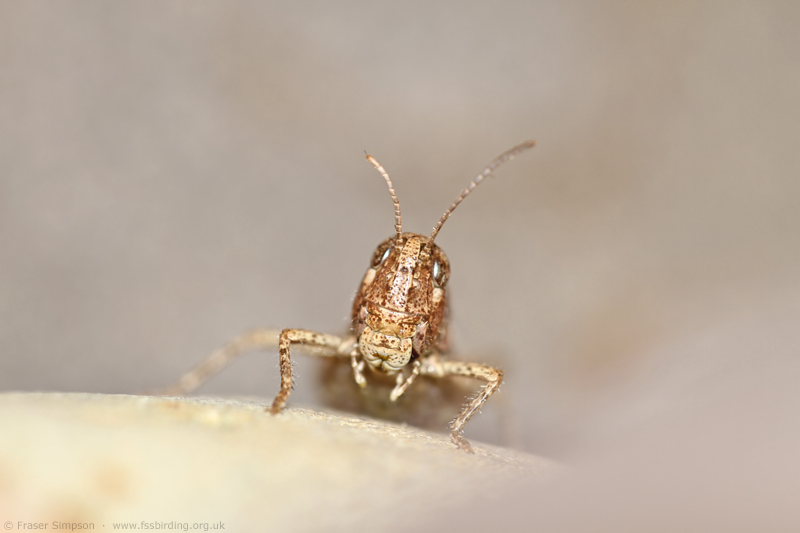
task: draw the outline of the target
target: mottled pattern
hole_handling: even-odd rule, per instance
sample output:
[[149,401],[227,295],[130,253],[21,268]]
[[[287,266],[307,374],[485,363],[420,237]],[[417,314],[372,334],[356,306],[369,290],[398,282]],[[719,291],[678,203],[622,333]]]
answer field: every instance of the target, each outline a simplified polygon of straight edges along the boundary
[[[368,270],[354,303],[353,314],[356,335],[361,338],[364,328],[368,327],[375,331],[395,334],[401,337],[414,336],[413,347],[416,356],[428,355],[433,345],[438,344],[440,328],[444,320],[447,301],[444,287],[438,287],[433,276],[434,264],[437,264],[438,277],[444,284],[449,276],[449,262],[445,254],[425,236],[405,232],[399,239],[388,239],[381,244],[373,255],[373,266],[388,248],[390,254],[378,265]],[[414,332],[408,330],[409,324],[414,326]]]
[[[352,334],[345,338],[299,329],[284,329],[278,339],[281,380],[281,387],[269,410],[274,414],[280,412],[292,391],[293,377],[290,350],[292,344],[301,344],[311,347],[315,355],[349,358],[355,382],[362,388],[369,384],[364,372],[367,367],[374,373],[395,376],[395,386],[390,395],[390,401],[395,402],[420,375],[436,379],[453,375],[473,378],[487,382],[479,394],[470,401],[451,425],[451,440],[464,451],[472,452],[470,444],[461,434],[465,425],[502,383],[503,371],[481,364],[450,361],[443,358],[449,346],[447,331],[447,300],[446,285],[450,275],[450,265],[446,256],[433,240],[454,209],[498,166],[535,144],[530,140],[504,153],[489,164],[456,199],[436,225],[430,237],[402,231],[399,202],[387,172],[368,154],[367,159],[377,168],[387,183],[395,208],[397,235],[384,240],[376,249],[353,302],[352,315]],[[275,333],[267,330],[257,330],[237,340],[213,354],[167,391],[189,393],[244,351],[274,345]]]

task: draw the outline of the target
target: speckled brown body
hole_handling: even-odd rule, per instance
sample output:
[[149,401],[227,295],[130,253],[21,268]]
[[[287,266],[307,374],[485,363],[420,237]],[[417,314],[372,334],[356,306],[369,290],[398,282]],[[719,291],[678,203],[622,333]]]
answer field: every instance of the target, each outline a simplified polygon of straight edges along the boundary
[[445,285],[449,275],[449,261],[440,248],[424,236],[411,233],[403,233],[400,238],[392,237],[380,244],[374,253],[370,267],[366,272],[355,298],[352,311],[353,333],[358,340],[360,353],[370,361],[375,361],[374,370],[393,373],[400,369],[382,364],[371,355],[388,343],[380,341],[383,337],[393,348],[395,339],[403,356],[397,360],[400,367],[430,353],[434,347],[440,352],[446,351],[446,340],[447,327],[445,319],[447,306]]
[[361,388],[369,385],[364,373],[365,368],[376,374],[395,377],[395,386],[388,399],[396,401],[419,376],[439,379],[449,376],[460,376],[483,380],[485,384],[476,397],[471,398],[451,426],[450,439],[460,448],[468,452],[472,451],[470,444],[461,434],[466,423],[499,387],[503,378],[502,371],[483,364],[448,360],[445,355],[448,350],[446,285],[450,275],[450,266],[446,255],[434,242],[439,231],[454,209],[497,167],[536,143],[527,141],[502,154],[488,165],[462,192],[439,220],[429,237],[402,231],[399,202],[388,174],[371,155],[366,157],[386,180],[394,204],[396,234],[382,242],[376,249],[353,302],[351,335],[342,337],[299,329],[285,329],[279,333],[268,330],[254,330],[214,353],[164,393],[189,393],[244,351],[273,345],[277,337],[280,358],[281,388],[270,408],[271,413],[278,413],[286,403],[293,386],[290,346],[302,343],[316,355],[349,358],[355,381]]

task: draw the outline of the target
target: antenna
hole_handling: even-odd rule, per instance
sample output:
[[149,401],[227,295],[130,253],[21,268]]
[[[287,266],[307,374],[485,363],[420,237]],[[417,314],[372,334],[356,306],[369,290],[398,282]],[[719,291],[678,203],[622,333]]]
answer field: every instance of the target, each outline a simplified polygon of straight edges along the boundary
[[[522,152],[535,146],[536,140],[528,140],[516,146],[505,152],[496,158],[484,168],[482,172],[466,187],[442,216],[434,227],[429,239],[432,243],[445,222],[461,202],[488,176],[498,167],[504,163],[509,161]],[[399,205],[397,208],[399,218]],[[385,176],[387,180],[389,176]]]
[[366,154],[366,158],[380,173],[382,175],[388,186],[394,206],[395,214],[395,227],[398,241],[401,237],[402,233],[400,204],[395,192],[392,182],[387,172],[373,156]]

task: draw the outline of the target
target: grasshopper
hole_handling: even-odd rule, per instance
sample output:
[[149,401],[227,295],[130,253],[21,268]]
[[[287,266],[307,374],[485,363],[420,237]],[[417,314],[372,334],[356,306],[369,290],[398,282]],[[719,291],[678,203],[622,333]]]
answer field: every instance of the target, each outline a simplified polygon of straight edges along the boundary
[[301,329],[284,329],[278,334],[274,330],[258,329],[245,334],[215,352],[161,393],[179,395],[190,393],[244,352],[261,348],[274,347],[277,339],[281,380],[280,390],[268,410],[273,414],[279,413],[286,403],[293,387],[291,347],[296,344],[304,345],[315,355],[349,359],[355,381],[361,389],[368,386],[368,376],[395,379],[389,400],[396,401],[419,376],[439,379],[451,376],[463,376],[486,382],[479,393],[470,400],[450,426],[450,439],[460,449],[473,454],[472,447],[462,434],[465,425],[502,383],[503,371],[483,364],[450,360],[446,355],[449,350],[447,282],[450,276],[450,264],[446,255],[434,241],[443,225],[460,203],[497,167],[535,145],[535,141],[527,141],[499,155],[463,190],[438,221],[429,236],[402,231],[400,204],[388,173],[375,158],[367,154],[366,158],[384,178],[393,201],[395,214],[395,234],[382,242],[374,251],[353,303],[351,329],[347,336],[338,336]]

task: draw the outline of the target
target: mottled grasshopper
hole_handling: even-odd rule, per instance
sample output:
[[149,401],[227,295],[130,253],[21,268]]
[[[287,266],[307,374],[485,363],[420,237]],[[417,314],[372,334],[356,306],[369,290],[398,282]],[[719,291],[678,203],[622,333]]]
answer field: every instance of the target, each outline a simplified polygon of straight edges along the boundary
[[478,395],[471,399],[451,425],[451,441],[464,451],[472,452],[470,444],[462,435],[464,426],[501,384],[503,377],[501,370],[482,364],[450,360],[444,355],[448,352],[447,295],[446,287],[450,274],[450,265],[447,257],[434,241],[444,223],[460,203],[498,166],[535,145],[535,141],[527,141],[503,153],[489,164],[460,194],[442,216],[428,236],[402,231],[400,205],[388,174],[375,158],[367,154],[367,159],[380,173],[387,183],[395,209],[395,234],[381,243],[375,250],[354,300],[352,311],[352,325],[349,335],[343,337],[299,329],[285,329],[280,332],[259,329],[246,334],[214,353],[170,387],[161,392],[167,394],[185,394],[195,389],[245,351],[274,346],[277,340],[280,357],[281,388],[268,411],[274,414],[280,412],[290,395],[293,384],[290,351],[292,344],[305,344],[316,355],[349,359],[355,381],[362,388],[368,385],[367,375],[373,374],[394,377],[394,386],[389,399],[395,402],[420,375],[435,378],[462,376],[478,379],[486,382]]

